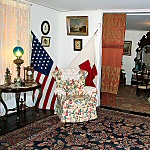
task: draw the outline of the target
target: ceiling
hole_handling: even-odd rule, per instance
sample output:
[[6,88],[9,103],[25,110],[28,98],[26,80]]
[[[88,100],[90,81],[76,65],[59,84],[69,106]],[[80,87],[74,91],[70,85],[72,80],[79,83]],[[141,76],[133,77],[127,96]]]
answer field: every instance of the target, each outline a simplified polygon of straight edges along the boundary
[[[83,11],[98,10],[98,9],[102,10],[106,12],[116,12],[116,10],[118,10],[121,12],[126,12],[129,14],[131,14],[131,12],[134,8],[134,14],[132,11],[132,15],[128,15],[127,16],[127,24],[126,26],[127,30],[139,30],[150,31],[150,0],[113,0],[113,3],[112,0],[23,0],[25,1],[33,3],[50,8],[61,12],[74,11]],[[128,9],[128,13],[127,11]]]

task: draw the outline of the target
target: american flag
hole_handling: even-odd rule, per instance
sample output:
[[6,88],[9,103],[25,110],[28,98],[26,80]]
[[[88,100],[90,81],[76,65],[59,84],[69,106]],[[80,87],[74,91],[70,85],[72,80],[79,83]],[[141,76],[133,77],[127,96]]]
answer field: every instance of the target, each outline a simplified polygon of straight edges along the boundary
[[[56,96],[54,93],[55,83],[54,79],[51,74],[56,68],[57,70],[57,66],[56,66],[51,58],[44,48],[36,37],[33,32],[31,32],[33,36],[32,45],[31,63],[31,66],[34,67],[34,75],[35,81],[42,84],[42,97],[38,106],[38,108],[45,109],[47,109],[54,110],[56,98]],[[39,92],[38,94],[38,90],[36,90],[34,96],[35,94],[35,98],[37,99]]]

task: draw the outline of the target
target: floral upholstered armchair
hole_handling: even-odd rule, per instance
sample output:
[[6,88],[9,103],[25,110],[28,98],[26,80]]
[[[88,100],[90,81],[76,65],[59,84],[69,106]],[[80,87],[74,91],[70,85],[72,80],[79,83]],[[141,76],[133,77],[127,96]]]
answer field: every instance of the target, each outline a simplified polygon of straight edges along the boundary
[[52,74],[56,81],[56,86],[55,93],[57,96],[57,102],[55,112],[60,118],[62,123],[63,122],[82,122],[94,119],[98,118],[97,117],[96,108],[97,100],[96,98],[97,90],[95,87],[87,86],[85,86],[85,80],[88,74],[88,72],[83,70],[77,69],[71,69],[65,68],[67,69],[61,69],[55,70]]

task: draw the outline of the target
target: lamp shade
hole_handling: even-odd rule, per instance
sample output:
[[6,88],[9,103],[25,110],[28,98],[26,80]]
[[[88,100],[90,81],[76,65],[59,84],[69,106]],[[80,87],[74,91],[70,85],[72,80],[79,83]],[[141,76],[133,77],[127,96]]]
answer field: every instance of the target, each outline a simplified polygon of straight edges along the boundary
[[22,56],[24,54],[24,50],[19,46],[16,46],[13,50],[13,54],[18,58]]

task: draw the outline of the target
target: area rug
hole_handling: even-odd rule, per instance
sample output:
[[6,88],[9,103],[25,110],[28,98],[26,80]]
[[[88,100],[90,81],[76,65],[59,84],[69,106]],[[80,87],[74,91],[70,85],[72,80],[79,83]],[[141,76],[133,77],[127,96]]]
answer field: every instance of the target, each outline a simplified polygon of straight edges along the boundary
[[145,113],[149,115],[150,115],[150,101],[149,103],[147,96],[146,98],[145,93],[141,93],[139,97],[136,94],[136,86],[126,85],[125,88],[122,84],[121,86],[120,84],[119,89],[116,99],[116,104],[115,108],[116,108],[124,110],[132,111],[136,112]]
[[[150,118],[116,111],[102,108],[98,107],[97,110],[98,115],[98,119],[82,123],[68,123],[64,124],[59,122],[59,120],[56,115],[55,115],[46,120],[48,121],[41,120],[40,125],[35,123],[33,129],[26,127],[20,130],[15,131],[5,135],[0,138],[1,149],[6,150],[4,149],[15,150],[130,150],[150,150]],[[45,129],[38,132],[34,135],[36,128],[46,125]],[[24,136],[29,130],[33,132],[33,135]]]
[[57,115],[52,115],[54,116],[49,116],[43,119],[37,121],[33,123],[29,124],[24,127],[22,127],[18,129],[6,134],[2,136],[0,136],[0,150],[4,150],[8,148],[9,147],[17,145],[17,143],[18,143],[34,135],[36,135],[36,134],[46,130],[47,128],[51,128],[52,126],[60,123],[60,120]]

